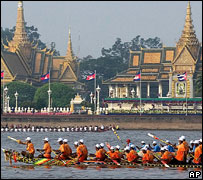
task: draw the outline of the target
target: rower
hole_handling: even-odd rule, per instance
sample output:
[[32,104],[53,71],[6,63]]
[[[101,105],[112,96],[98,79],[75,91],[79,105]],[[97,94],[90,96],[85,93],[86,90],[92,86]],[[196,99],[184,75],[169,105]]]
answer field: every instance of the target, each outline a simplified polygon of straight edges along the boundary
[[153,141],[152,145],[154,146],[154,149],[151,151],[156,152],[160,152],[160,145],[159,147],[156,141]]
[[82,139],[79,140],[79,145],[77,149],[78,157],[79,162],[84,162],[82,161],[87,160],[88,152],[86,145],[84,145],[84,140]]
[[147,148],[147,153],[149,156],[149,163],[153,163],[154,161],[154,157],[153,153],[150,148],[149,145],[145,145],[146,150]]
[[104,143],[101,143],[100,146],[100,150],[102,153],[102,158],[103,156],[105,160],[106,157],[106,153],[108,152],[104,149]]
[[169,163],[170,163],[174,156],[173,155],[169,150],[168,147],[165,147],[161,148],[161,154],[162,152],[161,160],[168,164]]
[[132,144],[130,139],[127,139],[126,142],[127,142],[127,146],[129,146],[129,148],[131,144]]
[[202,139],[198,140],[196,140],[195,143],[196,146],[194,154],[194,158],[192,162],[194,164],[202,164]]
[[141,145],[142,143],[141,148],[144,148],[146,144],[144,141],[141,141]]
[[174,148],[173,147],[169,140],[166,140],[166,143],[168,143],[168,146],[167,147],[169,152],[175,152]]
[[114,148],[115,147],[111,146],[109,151],[106,153],[109,155],[110,159],[115,160],[116,158],[115,157],[115,153]]
[[49,139],[47,137],[43,139],[44,143],[44,145],[43,149],[39,150],[41,149],[38,149],[36,150],[41,152],[42,151],[43,152],[44,150],[44,154],[41,154],[37,157],[41,158],[45,157],[43,158],[51,158],[51,147],[49,143]]
[[119,162],[120,162],[123,155],[122,154],[119,150],[120,150],[120,146],[118,145],[116,146],[115,147],[115,153],[114,151],[115,156],[115,160]]
[[[95,159],[96,160],[103,161],[102,157],[102,152],[100,150],[100,146],[101,145],[97,144],[95,146],[96,151],[95,156],[96,156]],[[101,160],[101,159],[102,159],[102,160]]]
[[141,149],[143,153],[142,162],[144,164],[149,163],[149,154],[147,152],[147,148],[143,148]]
[[134,147],[133,143],[130,147],[130,149],[128,147],[127,150],[129,149],[130,150],[126,157],[129,163],[130,162],[136,162],[138,158],[138,155],[134,148]]
[[67,152],[66,152],[64,147],[63,140],[62,138],[58,138],[57,142],[58,142],[60,146],[58,150],[55,151],[60,155],[57,155],[56,158],[59,159],[65,160],[67,158],[66,155]]
[[72,149],[70,147],[67,142],[69,141],[66,139],[63,140],[63,141],[65,152],[66,159],[70,159],[70,157],[72,154]]
[[192,153],[193,153],[194,141],[192,139],[190,142],[191,146],[189,148],[189,152]]
[[185,157],[186,151],[185,147],[183,143],[183,139],[181,136],[179,139],[179,145],[177,147],[178,150],[177,150],[175,158],[174,157],[173,161],[170,161],[175,164],[177,163],[180,164],[184,164],[184,162],[186,155]]
[[26,149],[26,151],[22,151],[21,154],[26,157],[29,158],[33,159],[34,157],[35,150],[34,147],[33,142],[32,144],[31,139],[32,138],[28,137],[25,139],[26,141],[27,142],[23,142],[19,140],[18,144],[19,142],[19,144],[23,144],[27,146]]

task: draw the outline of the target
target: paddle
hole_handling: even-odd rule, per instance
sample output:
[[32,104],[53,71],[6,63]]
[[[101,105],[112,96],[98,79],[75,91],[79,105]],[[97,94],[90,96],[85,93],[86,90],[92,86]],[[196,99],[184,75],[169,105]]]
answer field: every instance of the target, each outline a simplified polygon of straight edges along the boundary
[[157,155],[153,153],[154,157],[158,160],[161,161],[162,165],[163,163],[165,167],[169,168],[170,166],[164,161],[160,159]]
[[[61,160],[64,163],[64,165],[67,163],[60,158],[60,156],[57,155],[56,152],[52,149],[51,150],[55,155],[58,156],[58,159]],[[60,159],[59,158],[60,158]]]
[[[115,164],[120,165],[120,163],[119,163],[115,160],[113,160],[106,152],[105,155],[115,163]],[[109,150],[110,150],[110,146],[111,147],[109,143],[107,142],[106,141],[106,145]]]

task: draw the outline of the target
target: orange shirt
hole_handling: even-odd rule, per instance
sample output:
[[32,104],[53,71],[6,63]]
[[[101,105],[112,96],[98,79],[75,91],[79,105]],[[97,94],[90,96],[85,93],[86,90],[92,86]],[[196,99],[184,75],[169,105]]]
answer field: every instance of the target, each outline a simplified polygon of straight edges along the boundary
[[149,163],[153,163],[154,160],[154,156],[152,152],[153,151],[147,150],[147,154],[149,154]]
[[44,154],[51,154],[51,147],[49,143],[48,142],[44,144],[43,150],[45,150]]
[[32,143],[27,143],[27,148],[26,149],[29,153],[34,155],[35,151],[34,146]]
[[183,143],[187,153],[188,153],[189,149],[189,146],[187,142],[185,141],[183,141]]
[[79,162],[83,162],[85,159],[84,153],[82,148],[80,147],[82,146],[78,146],[76,150],[77,156],[79,159],[78,160]]
[[115,152],[108,151],[107,154],[109,155],[111,159],[116,159]]
[[161,158],[162,159],[167,163],[170,163],[171,159],[172,161],[173,155],[171,152],[167,151],[165,151]]
[[64,144],[65,153],[68,157],[69,156],[72,154],[72,150],[68,144]]
[[144,155],[143,153],[142,161],[144,164],[149,162],[149,155],[150,154],[146,153]]
[[133,162],[136,158],[137,159],[138,156],[136,151],[135,150],[131,150],[129,153],[128,152],[126,157],[129,162]]
[[85,157],[86,159],[88,155],[88,152],[87,147],[83,144],[79,145],[79,146],[83,152],[83,154]]
[[115,159],[121,159],[121,152],[117,150],[114,152]]
[[186,150],[184,144],[183,143],[179,145],[178,144],[178,148],[177,153],[175,157],[178,161],[183,161],[185,156],[185,152]]
[[101,149],[97,150],[95,154],[96,158],[101,159],[102,157],[102,152],[99,150]]
[[200,164],[201,163],[201,159],[200,156],[202,153],[202,145],[198,145],[200,146],[196,147],[194,154],[194,157],[193,162],[196,164]]

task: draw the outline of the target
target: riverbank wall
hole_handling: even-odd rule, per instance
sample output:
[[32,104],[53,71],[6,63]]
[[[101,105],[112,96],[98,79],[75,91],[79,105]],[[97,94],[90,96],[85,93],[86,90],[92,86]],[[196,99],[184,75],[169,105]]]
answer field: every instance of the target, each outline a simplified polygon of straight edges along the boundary
[[1,123],[3,126],[7,124],[9,125],[14,124],[30,125],[47,126],[59,126],[63,127],[74,126],[99,126],[103,125],[105,126],[114,125],[118,125],[120,129],[145,129],[172,130],[202,130],[202,115],[143,115],[142,116],[138,115],[34,115],[36,114],[30,115],[7,114],[5,115],[1,115]]

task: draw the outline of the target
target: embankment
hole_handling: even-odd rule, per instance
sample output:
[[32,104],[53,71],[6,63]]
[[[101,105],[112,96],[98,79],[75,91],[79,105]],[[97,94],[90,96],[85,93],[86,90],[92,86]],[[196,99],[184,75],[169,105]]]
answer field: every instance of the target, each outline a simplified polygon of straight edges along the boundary
[[122,129],[146,129],[175,130],[202,130],[202,115],[187,115],[189,116],[181,115],[141,115],[143,116],[135,115],[68,115],[64,116],[60,115],[20,115],[8,114],[6,115],[1,115],[1,124],[4,125],[8,122],[8,125],[15,124],[29,125],[27,124],[42,126],[66,126],[64,127],[71,126],[82,126],[86,125],[88,126],[92,125],[93,126],[97,125],[99,126],[103,124],[104,126],[113,125],[118,125]]

